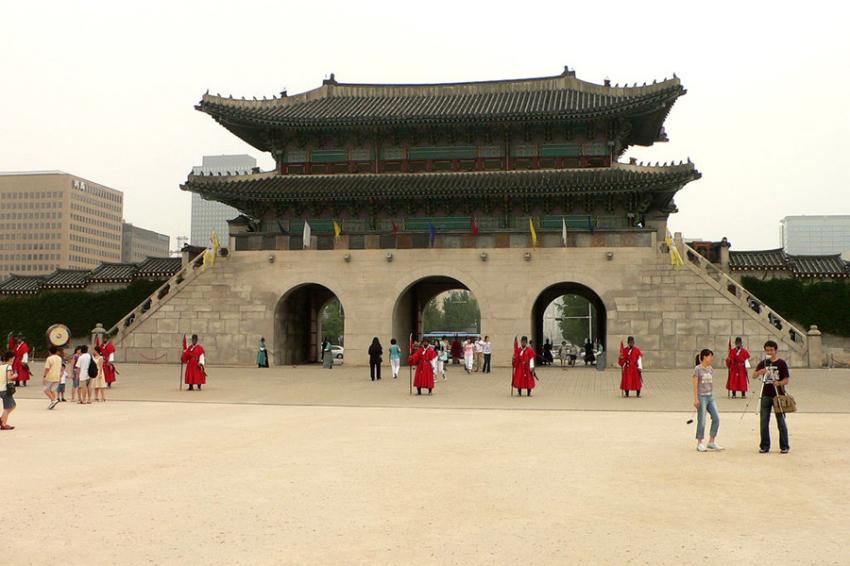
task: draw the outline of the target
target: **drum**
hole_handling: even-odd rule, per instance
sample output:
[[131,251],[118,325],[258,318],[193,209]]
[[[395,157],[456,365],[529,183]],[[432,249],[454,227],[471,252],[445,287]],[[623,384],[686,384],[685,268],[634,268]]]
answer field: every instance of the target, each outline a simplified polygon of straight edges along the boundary
[[48,343],[52,346],[59,347],[63,347],[68,344],[71,338],[71,334],[69,328],[63,324],[56,324],[49,327],[46,334]]

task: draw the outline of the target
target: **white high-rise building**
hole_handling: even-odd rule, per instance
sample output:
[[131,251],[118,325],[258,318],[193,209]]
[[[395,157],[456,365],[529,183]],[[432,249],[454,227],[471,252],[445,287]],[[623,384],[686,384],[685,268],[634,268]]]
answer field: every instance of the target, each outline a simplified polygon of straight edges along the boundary
[[819,255],[840,254],[850,252],[850,215],[823,215],[821,216],[787,216],[780,221],[780,229],[782,246],[787,254],[794,255]]
[[[198,246],[207,246],[214,229],[222,242],[226,242],[228,233],[227,221],[239,215],[239,211],[233,208],[217,202],[204,200],[198,193],[192,193],[190,244]],[[203,156],[202,165],[193,167],[193,174],[216,174],[227,175],[250,174],[257,164],[256,158],[243,153],[242,155],[225,155]]]

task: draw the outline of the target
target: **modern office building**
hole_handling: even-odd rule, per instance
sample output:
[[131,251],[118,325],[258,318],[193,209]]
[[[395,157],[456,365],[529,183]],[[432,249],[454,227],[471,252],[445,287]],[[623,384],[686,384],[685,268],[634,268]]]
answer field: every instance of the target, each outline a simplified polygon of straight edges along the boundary
[[46,171],[12,172],[0,173],[0,278],[5,278],[12,273],[35,275],[47,274],[58,268],[73,269],[91,269],[103,262],[121,262],[123,193],[105,186],[62,171]]
[[124,263],[138,263],[143,261],[149,257],[157,257],[161,258],[168,257],[170,252],[170,236],[135,226],[133,224],[124,222],[123,227],[122,250],[122,257],[121,261]]
[[792,255],[817,255],[842,254],[850,252],[850,215],[824,215],[802,216],[787,216],[780,221],[780,231],[782,246],[785,252]]
[[[207,246],[213,229],[218,234],[222,241],[226,241],[226,236],[228,232],[227,222],[240,214],[236,209],[218,202],[204,199],[197,193],[192,193],[190,244],[198,246]],[[193,167],[193,175],[240,175],[252,173],[257,163],[256,159],[248,155],[225,155],[203,156],[202,165]]]

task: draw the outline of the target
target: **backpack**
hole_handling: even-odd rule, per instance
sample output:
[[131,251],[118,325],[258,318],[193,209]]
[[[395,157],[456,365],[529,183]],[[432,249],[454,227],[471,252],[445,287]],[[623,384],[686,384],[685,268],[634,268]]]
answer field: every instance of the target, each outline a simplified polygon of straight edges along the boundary
[[90,360],[87,371],[89,378],[96,378],[98,375],[98,368],[96,363],[93,357],[91,357]]

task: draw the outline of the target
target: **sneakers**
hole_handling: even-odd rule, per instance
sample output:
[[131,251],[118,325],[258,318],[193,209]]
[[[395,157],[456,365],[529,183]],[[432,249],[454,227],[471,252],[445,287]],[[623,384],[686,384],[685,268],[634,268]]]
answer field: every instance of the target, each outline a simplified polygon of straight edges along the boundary
[[760,448],[759,451],[759,453],[763,453],[762,454],[770,452],[769,451],[769,449]]
[[783,454],[788,454],[788,453],[790,449],[788,448],[783,448],[785,449],[781,449],[780,453]]
[[706,447],[703,443],[699,443],[697,446],[696,450],[699,452],[706,452]]
[[48,410],[51,410],[55,408],[55,406],[60,402],[57,400],[52,400],[48,407]]
[[716,443],[710,443],[706,446],[708,450],[717,451],[723,451],[724,449],[723,447]]

